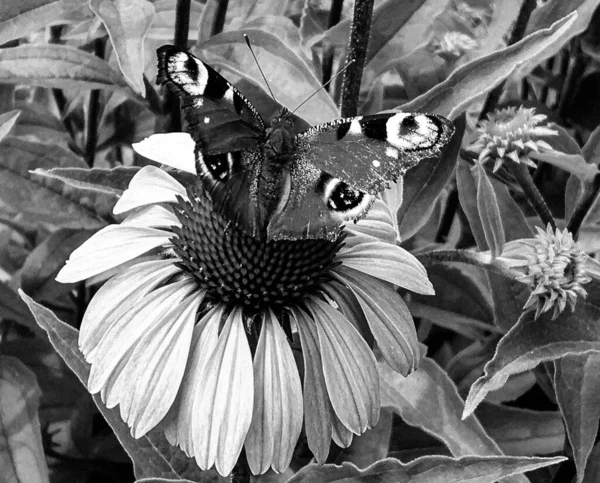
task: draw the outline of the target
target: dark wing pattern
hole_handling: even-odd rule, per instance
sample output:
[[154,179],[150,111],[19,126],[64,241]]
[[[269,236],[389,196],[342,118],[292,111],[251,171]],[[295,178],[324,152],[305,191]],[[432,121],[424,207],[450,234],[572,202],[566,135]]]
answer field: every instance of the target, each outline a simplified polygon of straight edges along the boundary
[[310,128],[297,136],[296,141],[298,155],[325,172],[350,184],[353,188],[373,194],[381,192],[422,159],[439,155],[442,149],[449,141],[454,131],[452,123],[443,117],[435,115],[396,112],[336,120]]
[[212,68],[194,56],[171,45],[166,45],[158,48],[158,73],[157,82],[168,86],[183,98],[183,110],[189,126],[189,132],[200,146],[203,154],[217,154],[248,149],[264,141],[265,133],[265,125],[254,106],[231,84]]

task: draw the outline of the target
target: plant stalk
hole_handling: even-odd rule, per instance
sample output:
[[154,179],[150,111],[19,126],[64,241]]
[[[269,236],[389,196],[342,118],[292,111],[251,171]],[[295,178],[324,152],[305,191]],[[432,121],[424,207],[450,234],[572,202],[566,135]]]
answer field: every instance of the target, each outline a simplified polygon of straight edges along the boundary
[[570,219],[567,225],[567,230],[572,233],[575,240],[577,240],[580,228],[585,218],[597,197],[600,191],[600,174],[596,174],[591,184],[592,185],[585,186],[582,198],[576,206]]
[[527,166],[521,163],[510,162],[510,170],[517,182],[524,192],[528,200],[538,215],[545,228],[549,223],[553,230],[556,230],[556,223],[544,199],[534,183]]

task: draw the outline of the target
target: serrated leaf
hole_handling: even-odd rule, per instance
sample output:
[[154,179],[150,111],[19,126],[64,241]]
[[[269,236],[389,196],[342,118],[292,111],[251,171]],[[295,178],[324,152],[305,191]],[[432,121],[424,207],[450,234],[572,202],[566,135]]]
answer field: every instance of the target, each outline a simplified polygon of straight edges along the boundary
[[17,120],[21,113],[21,110],[13,110],[8,112],[0,114],[0,142],[7,136],[15,124]]
[[0,468],[2,468],[2,481],[18,483],[49,483],[49,477],[42,443],[41,430],[38,414],[40,391],[34,374],[17,358],[0,355],[0,449]]
[[53,44],[28,44],[16,47],[0,49],[0,82],[10,84],[26,84],[46,87],[68,89],[116,89],[122,91],[131,97],[135,96],[121,75],[112,69],[108,63],[96,56],[70,46]]
[[[313,98],[298,110],[297,114],[311,124],[329,121],[339,116],[337,107],[327,92],[320,89],[321,83],[312,69],[294,47],[285,43],[277,36],[255,28],[245,28],[232,32],[224,32],[209,39],[198,46],[197,51],[207,58],[210,64],[225,69],[234,74],[241,73],[256,85],[263,86],[264,82],[252,57],[247,55],[247,47],[242,34],[248,35],[262,69],[268,79],[278,79],[274,82],[269,82],[275,97],[283,106],[293,109],[312,94],[318,92]],[[241,55],[231,55],[232,50],[237,51]]]
[[85,165],[82,159],[73,153],[58,146],[29,142],[14,138],[6,138],[0,145],[0,199],[3,203],[5,209],[13,210],[33,223],[47,223],[59,226],[77,228],[97,228],[105,224],[99,219],[82,202],[86,200],[69,197],[67,193],[55,190],[37,181],[28,171],[40,168],[49,168],[59,166],[80,167]]
[[505,236],[502,218],[494,190],[485,170],[479,161],[476,165],[478,175],[477,198],[477,207],[486,242],[489,247],[493,257],[498,257],[503,252],[505,241]]
[[4,0],[0,12],[0,46],[12,40],[25,37],[38,30],[48,26],[80,21],[92,15],[85,0],[39,0],[34,2],[18,0]]
[[577,470],[577,482],[582,483],[588,459],[594,445],[599,425],[600,413],[600,394],[597,390],[600,386],[600,353],[589,353],[578,355],[568,355],[555,362],[555,368],[554,383],[557,401],[562,412],[572,449]]
[[116,55],[117,61],[122,73],[129,84],[140,95],[145,96],[145,87],[143,79],[143,74],[145,65],[144,52],[144,40],[153,20],[155,11],[153,4],[146,0],[90,0],[90,9],[101,19],[107,30]]
[[486,364],[483,375],[472,385],[466,400],[463,417],[469,416],[489,392],[496,390],[502,387],[510,375],[526,371],[535,367],[541,362],[558,359],[568,354],[579,354],[593,350],[600,350],[600,326],[597,322],[600,318],[600,308],[585,302],[579,302],[574,313],[564,312],[553,321],[550,314],[546,313],[534,320],[534,311],[527,311],[499,342],[494,357]]
[[389,206],[393,214],[396,209],[396,216],[401,239],[405,240],[416,234],[419,229],[427,222],[436,204],[436,200],[451,177],[456,164],[466,123],[463,117],[455,122],[456,130],[452,139],[439,158],[432,158],[421,161],[418,165],[408,171],[403,180],[403,186],[396,185],[390,189],[402,189],[401,206]]
[[484,402],[477,409],[475,413],[486,430],[506,455],[530,456],[561,453],[564,446],[565,431],[562,417],[559,411],[538,411]]
[[56,275],[64,265],[73,250],[78,247],[95,232],[86,230],[60,229],[49,236],[29,254],[20,272],[22,290],[31,297],[40,300],[52,300],[58,292],[69,291],[69,287],[55,281]]
[[[187,478],[202,483],[206,482],[217,481],[217,475],[213,471],[201,472],[192,459],[185,456],[182,451],[169,445],[161,431],[156,430],[136,440],[131,437],[129,428],[120,418],[118,409],[107,409],[97,393],[93,398],[100,411],[113,429],[123,447],[133,461],[136,478],[170,478],[178,480]],[[67,364],[84,384],[88,380],[90,367],[79,350],[77,341],[78,337],[78,331],[61,321],[49,310],[34,301],[21,291],[20,295],[34,315],[38,323],[48,334],[51,343]]]
[[561,457],[547,458],[509,457],[505,456],[491,457],[483,457],[473,456],[454,459],[443,456],[425,456],[412,461],[404,466],[400,461],[389,458],[382,460],[367,468],[362,470],[351,464],[347,463],[340,466],[328,465],[319,466],[309,465],[301,469],[288,483],[307,483],[311,482],[328,483],[336,482],[353,483],[365,483],[375,481],[379,483],[446,483],[455,482],[492,483],[503,477],[519,474],[561,462],[566,459]]
[[569,30],[577,18],[577,14],[573,13],[554,23],[551,27],[537,31],[513,45],[479,58],[456,69],[447,79],[412,101],[396,108],[403,111],[434,112],[453,119],[466,109],[469,103],[490,90],[515,71],[518,66],[531,59],[535,59],[545,48],[562,40],[563,34]]

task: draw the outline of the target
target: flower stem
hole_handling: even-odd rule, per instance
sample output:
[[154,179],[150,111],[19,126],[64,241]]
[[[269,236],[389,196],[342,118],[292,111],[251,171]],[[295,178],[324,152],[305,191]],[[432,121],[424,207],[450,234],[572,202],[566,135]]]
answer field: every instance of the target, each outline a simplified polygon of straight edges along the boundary
[[[89,167],[93,167],[96,151],[96,147],[98,135],[98,126],[100,106],[100,89],[94,89],[90,91],[85,126],[85,145],[84,149],[85,159]],[[94,52],[97,57],[103,57],[104,43],[102,39],[96,39],[94,42]]]
[[211,35],[213,36],[218,34],[222,32],[224,27],[228,5],[228,0],[219,0],[213,23]]
[[[332,47],[328,47],[324,55],[322,70],[322,83],[325,84],[331,79],[335,49]],[[328,29],[330,29],[340,21],[344,0],[332,0],[331,6],[328,19]],[[331,91],[332,86],[328,86],[326,91]]]
[[231,483],[249,483],[251,480],[251,473],[245,453],[243,448],[237,462],[232,471],[231,476]]
[[502,266],[500,262],[492,261],[490,257],[484,253],[476,252],[468,250],[438,250],[417,255],[417,259],[426,266],[437,263],[462,263],[482,268],[513,280],[517,280],[516,275],[506,268]]
[[353,19],[348,47],[347,62],[354,61],[344,72],[341,102],[341,113],[342,117],[351,117],[356,115],[358,111],[358,105],[361,82],[366,56],[370,32],[372,17],[374,0],[356,0],[354,6]]
[[[532,12],[536,7],[537,3],[536,0],[524,0],[522,4],[509,40],[507,44],[509,46],[514,44],[522,39],[526,30],[527,25]],[[502,94],[505,83],[505,81],[503,81],[495,87],[489,92],[479,117],[479,121],[485,119],[487,115],[496,108]]]
[[511,163],[509,164],[511,173],[514,177],[543,223],[544,227],[550,224],[553,230],[556,230],[556,223],[546,203],[541,194],[535,185],[529,172],[529,168],[525,165],[521,163]]
[[596,174],[591,184],[591,185],[584,186],[583,196],[575,208],[567,226],[568,231],[572,233],[575,240],[577,241],[579,230],[585,218],[597,197],[600,190],[600,174]]
[[[191,0],[177,0],[176,9],[176,14],[174,32],[174,46],[183,50],[187,50],[189,30],[189,21]],[[182,130],[180,106],[180,102],[178,97],[174,92],[167,90],[165,94],[165,106],[166,104],[169,120],[169,126],[168,130],[171,132],[178,132]]]

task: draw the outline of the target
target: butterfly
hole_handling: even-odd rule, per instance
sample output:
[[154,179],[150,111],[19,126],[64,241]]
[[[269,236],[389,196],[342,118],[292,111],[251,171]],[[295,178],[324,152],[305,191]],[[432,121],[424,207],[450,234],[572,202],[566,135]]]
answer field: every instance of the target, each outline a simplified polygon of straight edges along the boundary
[[168,86],[180,96],[188,130],[195,142],[196,171],[205,189],[210,193],[215,208],[249,235],[269,240],[318,238],[336,240],[343,222],[360,219],[368,212],[378,194],[395,182],[422,159],[440,155],[442,147],[448,143],[454,131],[452,123],[440,115],[396,112],[340,119],[314,126],[294,134],[294,115],[283,107],[267,126],[255,107],[230,83],[210,66],[191,54],[170,45],[158,48],[158,84]]

